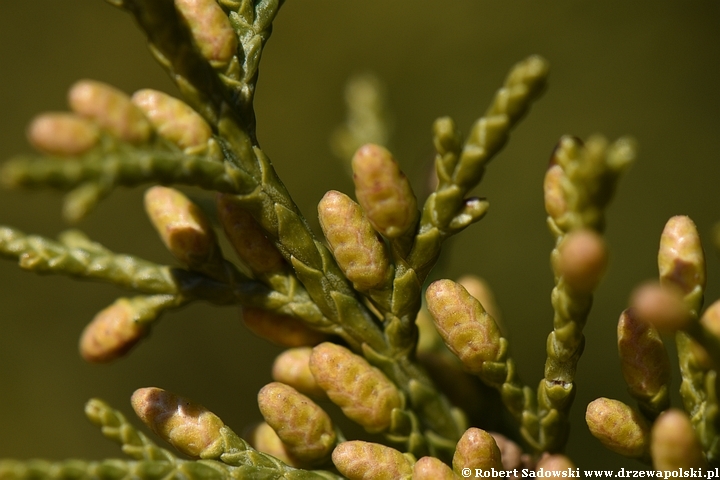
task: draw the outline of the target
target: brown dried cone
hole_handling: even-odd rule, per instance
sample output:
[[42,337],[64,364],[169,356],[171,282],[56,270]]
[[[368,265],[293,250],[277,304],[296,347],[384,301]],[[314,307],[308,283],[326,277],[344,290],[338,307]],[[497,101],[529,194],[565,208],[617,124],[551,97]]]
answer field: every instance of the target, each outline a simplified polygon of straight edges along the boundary
[[250,268],[253,273],[262,275],[282,271],[286,266],[286,262],[278,250],[268,238],[263,230],[248,211],[243,208],[241,204],[234,195],[226,194],[218,194],[216,202],[219,219],[230,242],[240,259]]
[[272,376],[274,380],[283,383],[292,387],[304,394],[314,398],[323,399],[328,398],[325,392],[318,384],[310,369],[310,359],[313,349],[309,347],[299,347],[286,350],[276,357],[272,370]]
[[149,324],[158,317],[161,311],[174,303],[175,297],[168,295],[157,295],[149,297],[120,298],[111,305],[99,312],[85,328],[81,336],[79,347],[82,357],[87,361],[93,363],[106,363],[121,357],[149,333]]
[[197,151],[205,147],[212,134],[210,127],[204,119],[186,103],[162,92],[150,89],[144,89],[134,93],[131,100],[145,115],[149,120],[158,134],[190,153]]
[[389,238],[398,238],[415,227],[419,216],[416,198],[408,181],[390,152],[379,145],[367,144],[358,150],[352,160],[353,178],[355,185],[357,199],[375,230]]
[[221,429],[225,426],[220,418],[202,406],[179,396],[155,387],[137,389],[131,397],[131,404],[137,415],[152,431],[175,447],[179,451],[194,458],[216,458],[221,454],[224,448]]
[[419,459],[413,467],[412,476],[412,480],[453,480],[458,478],[450,467],[437,458],[425,456]]
[[152,130],[151,126],[144,114],[131,101],[129,96],[113,87],[101,82],[90,80],[81,80],[74,84],[69,91],[68,98],[71,109],[81,116],[91,120],[117,138],[132,143],[141,143],[146,141],[150,138]]
[[187,24],[198,48],[203,57],[207,59],[213,67],[221,67],[227,64],[237,52],[238,44],[238,39],[227,16],[215,0],[175,0],[175,6]]
[[397,450],[386,446],[374,443],[361,441],[350,441],[342,443],[336,447],[332,454],[332,461],[341,474],[352,480],[409,480],[412,476],[414,462]]
[[490,433],[475,427],[470,427],[462,436],[457,444],[456,449],[452,462],[453,469],[456,474],[460,475],[464,469],[470,468],[473,472],[478,468],[482,471],[499,470],[503,469],[501,453],[494,439]]
[[481,304],[466,291],[464,287],[450,280],[440,280],[431,284],[426,291],[426,297],[428,308],[435,320],[436,327],[447,345],[460,360],[468,371],[475,374],[482,374],[484,362],[492,362],[498,359],[501,347],[501,337],[499,329],[494,320],[483,308]]
[[290,466],[297,467],[301,467],[301,462],[291,456],[288,452],[287,447],[278,436],[274,429],[265,422],[261,422],[242,436],[247,439],[248,443],[254,448],[260,452],[272,455]]
[[190,268],[207,274],[215,278],[222,279],[225,274],[223,262],[214,232],[209,222],[199,207],[192,202],[184,195],[175,189],[160,186],[156,186],[147,190],[145,197],[145,209],[150,219],[168,250],[181,262]]
[[395,385],[379,370],[371,365],[363,358],[336,344],[326,342],[314,347],[310,360],[310,369],[318,384],[335,404],[339,406],[347,417],[361,425],[370,433],[381,432],[390,426],[393,409],[403,407],[403,398]]
[[34,118],[27,129],[27,138],[34,148],[45,153],[63,156],[79,155],[92,148],[97,142],[99,138],[99,129],[93,122],[70,113],[44,113]]
[[384,244],[358,204],[342,193],[335,191],[329,191],[323,197],[318,206],[318,216],[322,230],[330,248],[340,268],[348,279],[352,282],[356,289],[363,291],[376,288],[391,281],[390,261]]
[[552,258],[557,273],[561,275],[566,285],[576,292],[583,293],[591,293],[596,287],[603,275],[607,264],[607,251],[602,237],[592,230],[582,229],[571,232],[565,236]]
[[624,456],[647,460],[649,453],[649,441],[650,427],[641,414],[622,402],[606,398],[598,398],[588,405],[585,418],[591,433],[609,449]]
[[617,328],[618,346],[622,373],[631,395],[637,400],[640,409],[649,419],[653,419],[670,406],[669,388],[670,378],[670,361],[661,337],[657,330],[650,324],[638,319],[634,309],[630,308],[621,313]]
[[255,334],[280,346],[289,347],[314,346],[328,339],[328,335],[313,330],[306,325],[300,320],[294,317],[273,312],[253,307],[242,307],[242,318],[246,327]]
[[707,465],[700,443],[687,414],[677,409],[671,409],[660,415],[652,427],[650,448],[654,468],[658,470],[676,470],[680,468],[701,468]]
[[301,462],[308,465],[319,464],[326,461],[336,444],[336,436],[331,419],[324,410],[307,397],[291,387],[278,382],[273,382],[262,388],[258,395],[258,405],[265,420],[275,431],[286,447],[289,454]]

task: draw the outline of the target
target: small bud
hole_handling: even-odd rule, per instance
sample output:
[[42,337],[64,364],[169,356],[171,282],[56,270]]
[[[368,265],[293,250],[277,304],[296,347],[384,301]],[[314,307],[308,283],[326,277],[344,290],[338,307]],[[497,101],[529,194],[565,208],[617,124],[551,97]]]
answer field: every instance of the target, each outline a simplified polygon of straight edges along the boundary
[[485,471],[489,471],[493,468],[496,470],[502,470],[503,466],[500,451],[493,437],[487,432],[478,428],[470,427],[462,436],[458,442],[456,448],[452,461],[453,469],[456,474],[461,474],[463,469],[468,468],[473,470],[478,469]]
[[651,454],[654,468],[658,470],[676,470],[680,468],[700,468],[705,467],[707,463],[703,454],[702,448],[689,418],[686,413],[676,409],[671,409],[661,414],[654,423],[651,434]]
[[633,309],[627,309],[621,314],[617,328],[618,344],[622,373],[632,396],[650,401],[660,393],[667,390],[670,380],[670,363],[668,355],[658,331],[651,324],[638,319]]
[[336,344],[326,342],[314,347],[310,360],[310,369],[318,384],[335,404],[339,406],[347,417],[361,425],[370,433],[381,432],[389,427],[393,409],[402,407],[402,398],[396,386],[379,370],[371,365],[363,358]]
[[152,431],[171,444],[179,451],[194,458],[214,458],[220,455],[224,447],[221,430],[225,426],[221,419],[201,405],[192,402],[184,398],[158,388],[151,387],[136,390],[131,398],[131,404],[137,415]]
[[356,190],[356,196],[368,219],[375,229],[386,237],[391,238],[399,237],[415,226],[418,218],[417,201],[415,196],[407,179],[400,169],[391,153],[383,147],[372,144],[367,144],[358,150],[352,160],[353,178]]
[[647,455],[649,446],[649,427],[641,414],[622,402],[606,398],[599,398],[589,404],[586,411],[586,422],[592,434],[605,446],[612,451],[631,458],[641,458]]
[[46,153],[64,156],[78,155],[84,153],[95,145],[99,138],[99,132],[97,126],[90,121],[70,113],[45,113],[34,118],[27,129],[27,137],[32,146],[38,150]]
[[463,142],[458,129],[454,121],[449,117],[440,117],[433,122],[433,142],[436,150],[440,155],[451,154],[461,151]]
[[704,290],[706,278],[704,253],[696,227],[692,220],[686,216],[676,216],[667,221],[661,237],[658,258],[658,264],[661,284],[672,284],[680,288],[684,294],[688,294],[698,287]]
[[144,89],[135,93],[132,97],[132,101],[147,117],[159,135],[176,144],[181,148],[188,149],[205,146],[212,135],[212,131],[207,123],[197,112],[184,102],[159,91],[148,89]]
[[451,468],[437,458],[427,456],[419,459],[413,467],[412,476],[412,480],[453,480],[457,478]]
[[326,340],[328,335],[314,330],[307,326],[300,320],[294,317],[252,307],[242,307],[242,319],[247,328],[255,334],[280,346],[289,347],[314,346]]
[[360,290],[368,290],[379,286],[389,280],[388,275],[389,261],[385,246],[358,205],[345,195],[336,191],[329,191],[323,197],[318,206],[319,221],[330,248],[339,266],[348,279]]
[[689,310],[683,300],[682,292],[672,284],[662,286],[656,283],[647,283],[635,289],[632,295],[630,304],[637,318],[652,325],[662,333],[671,333],[686,327],[691,318]]
[[466,369],[472,373],[480,373],[484,362],[497,360],[500,349],[500,332],[493,318],[487,314],[480,303],[474,298],[460,285],[449,280],[439,280],[430,285],[426,292],[426,297],[428,309],[434,318],[437,329],[447,345],[462,362]]
[[142,112],[131,102],[130,97],[123,92],[111,86],[101,82],[90,80],[82,80],[75,83],[69,91],[68,98],[69,104],[72,110],[84,117],[89,118],[118,138],[133,143],[141,143],[149,140],[152,130],[150,124]]
[[179,261],[193,269],[201,269],[208,264],[217,264],[219,253],[214,232],[209,222],[199,208],[180,192],[171,188],[156,186],[149,189],[145,195],[145,209],[153,225],[160,235],[167,248]]
[[552,472],[557,471],[563,472],[561,471],[575,470],[576,466],[567,456],[560,454],[544,454],[538,462],[536,467],[539,471],[541,467],[544,471],[548,471]]
[[273,382],[262,388],[258,395],[258,405],[265,420],[275,431],[287,448],[288,453],[299,460],[311,464],[321,462],[329,456],[336,443],[336,437],[331,420],[325,411],[311,400],[291,387],[278,382]]
[[286,446],[278,436],[274,429],[265,422],[261,422],[244,435],[250,445],[260,452],[272,455],[288,465],[295,467],[300,467],[301,463],[289,454]]
[[557,273],[561,275],[567,285],[573,290],[583,293],[591,293],[596,287],[603,275],[607,264],[607,251],[602,237],[593,231],[589,230],[578,230],[570,233],[563,239],[558,249],[558,254],[555,260]]
[[451,231],[459,231],[476,222],[483,218],[489,209],[489,202],[484,199],[476,197],[472,197],[464,200],[461,208],[455,215],[448,225],[448,229]]
[[561,218],[568,212],[568,206],[562,183],[565,177],[565,173],[560,165],[552,165],[547,171],[545,175],[543,187],[544,193],[545,210],[550,218],[557,222]]
[[134,299],[120,298],[111,305],[99,312],[83,331],[80,342],[80,353],[85,360],[92,363],[106,363],[121,357],[143,338],[147,335],[149,328],[147,323],[140,320]]
[[276,272],[282,269],[285,264],[285,260],[277,249],[267,237],[265,233],[249,212],[245,210],[233,195],[225,194],[218,194],[217,199],[217,207],[219,219],[230,242],[240,258],[253,272],[261,274]]
[[361,441],[348,441],[337,446],[332,454],[332,461],[341,474],[352,480],[391,480],[409,480],[413,472],[413,468],[409,459],[400,452],[390,447],[374,443]]
[[312,352],[312,348],[308,347],[290,348],[282,353],[275,359],[272,370],[272,378],[276,381],[283,383],[292,387],[302,393],[315,398],[322,399],[327,398],[325,391],[320,387],[311,372],[309,363]]
[[175,0],[175,6],[187,23],[193,37],[203,57],[207,59],[213,67],[220,67],[228,63],[237,52],[238,44],[237,37],[227,16],[215,0]]

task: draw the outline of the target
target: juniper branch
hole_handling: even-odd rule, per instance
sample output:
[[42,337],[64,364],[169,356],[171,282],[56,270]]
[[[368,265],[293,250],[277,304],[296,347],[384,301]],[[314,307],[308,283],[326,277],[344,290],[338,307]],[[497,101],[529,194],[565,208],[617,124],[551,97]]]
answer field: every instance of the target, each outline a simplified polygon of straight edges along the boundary
[[[565,208],[557,211],[548,207],[548,222],[557,242],[552,254],[556,284],[552,292],[551,299],[554,310],[553,330],[548,337],[544,380],[540,382],[538,390],[538,442],[542,450],[559,451],[565,444],[568,433],[568,414],[575,395],[574,379],[577,363],[584,347],[584,337],[582,333],[592,302],[592,293],[602,273],[604,261],[598,266],[597,271],[588,274],[579,282],[574,280],[568,272],[562,270],[561,249],[568,244],[569,234],[582,229],[601,232],[604,227],[604,212],[613,194],[620,175],[635,158],[634,144],[629,140],[623,138],[608,146],[606,141],[599,137],[591,137],[584,146],[573,137],[563,137],[553,155],[552,165],[546,176],[546,199],[554,192],[551,181],[556,181],[560,196],[565,203]],[[599,238],[590,235],[591,242],[600,242]]]
[[139,431],[128,422],[123,414],[112,408],[106,403],[98,399],[92,399],[86,404],[85,411],[86,415],[91,422],[97,426],[101,427],[103,435],[121,445],[123,452],[137,460],[162,461],[172,464],[177,462],[178,458],[169,451],[159,447],[143,433]]
[[67,191],[89,184],[99,184],[113,186],[135,186],[146,183],[175,184],[194,186],[220,192],[235,192],[239,185],[243,186],[248,182],[227,171],[223,164],[209,157],[185,155],[178,150],[171,151],[154,147],[132,147],[128,145],[118,145],[116,149],[94,150],[78,158],[71,159],[46,156],[21,156],[10,160],[3,165],[0,176],[4,185],[10,187],[37,188],[52,188],[63,191]]
[[40,236],[24,234],[18,230],[7,227],[0,227],[0,255],[11,258],[18,258],[21,268],[40,273],[59,273],[76,277],[108,281],[122,287],[145,293],[177,295],[181,293],[169,267],[159,265],[133,256],[113,254],[106,251],[99,252],[76,247],[71,248],[63,244]]
[[487,208],[487,202],[464,198],[468,192],[478,184],[484,174],[487,163],[499,152],[509,138],[509,133],[543,91],[548,71],[547,61],[538,56],[532,56],[514,66],[503,86],[497,93],[485,115],[476,122],[464,144],[453,121],[446,117],[437,120],[433,126],[437,155],[435,164],[439,182],[436,191],[428,197],[423,208],[419,231],[407,261],[417,273],[419,279],[424,280],[437,259],[442,242],[451,235],[460,231],[483,216]]
[[0,478],[7,480],[57,480],[71,478],[81,480],[129,480],[134,479],[149,480],[172,479],[207,480],[243,479],[247,478],[273,480],[277,479],[296,480],[338,480],[342,478],[330,472],[301,470],[286,466],[282,469],[264,466],[246,465],[231,467],[220,462],[207,460],[192,461],[180,460],[176,463],[161,461],[136,461],[110,459],[101,461],[70,460],[59,462],[52,462],[41,460],[20,461],[0,460]]

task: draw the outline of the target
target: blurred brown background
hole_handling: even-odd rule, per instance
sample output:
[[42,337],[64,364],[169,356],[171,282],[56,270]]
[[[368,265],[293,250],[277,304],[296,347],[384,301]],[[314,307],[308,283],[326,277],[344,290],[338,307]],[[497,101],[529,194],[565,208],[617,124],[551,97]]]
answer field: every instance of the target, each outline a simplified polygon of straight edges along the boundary
[[[304,212],[312,219],[317,202],[328,189],[353,190],[341,164],[330,155],[327,138],[343,116],[343,84],[352,73],[372,71],[386,82],[396,127],[391,147],[418,187],[432,152],[430,129],[434,117],[452,115],[464,132],[486,106],[512,64],[533,52],[545,56],[552,66],[549,90],[515,131],[507,148],[495,160],[478,192],[492,202],[488,217],[450,243],[435,276],[454,278],[468,271],[483,275],[493,285],[509,329],[512,348],[525,381],[534,386],[542,375],[545,339],[551,325],[549,252],[553,244],[545,226],[541,186],[549,154],[561,134],[571,133],[584,138],[597,131],[613,139],[631,133],[640,143],[640,158],[625,177],[609,212],[607,233],[612,263],[598,293],[586,331],[587,347],[578,369],[578,387],[569,453],[582,468],[640,467],[605,450],[589,434],[583,420],[586,403],[602,395],[630,401],[621,381],[615,345],[615,324],[634,285],[656,275],[655,254],[663,223],[674,214],[689,214],[696,222],[705,242],[709,272],[708,303],[720,296],[720,262],[710,242],[711,227],[720,217],[720,88],[720,6],[717,1],[586,1],[520,2],[396,0],[289,0],[281,11],[263,59],[256,102],[260,141]],[[0,261],[0,458],[100,458],[122,454],[84,419],[83,406],[88,397],[102,397],[131,416],[128,398],[137,387],[160,386],[204,403],[237,430],[259,418],[254,395],[269,378],[269,363],[278,350],[254,338],[239,324],[237,310],[199,304],[166,316],[151,336],[128,358],[106,367],[83,364],[77,353],[77,339],[86,321],[124,292],[110,286],[24,273],[13,262]],[[129,92],[145,87],[176,91],[161,69],[154,64],[131,18],[99,0],[37,0],[30,2],[0,1],[0,159],[27,151],[23,127],[39,111],[65,109],[65,91],[76,79],[88,77],[109,82]],[[171,262],[141,210],[141,189],[117,191],[78,227],[111,248],[163,262]],[[66,227],[60,219],[60,197],[53,192],[0,192],[0,223],[53,237]]]

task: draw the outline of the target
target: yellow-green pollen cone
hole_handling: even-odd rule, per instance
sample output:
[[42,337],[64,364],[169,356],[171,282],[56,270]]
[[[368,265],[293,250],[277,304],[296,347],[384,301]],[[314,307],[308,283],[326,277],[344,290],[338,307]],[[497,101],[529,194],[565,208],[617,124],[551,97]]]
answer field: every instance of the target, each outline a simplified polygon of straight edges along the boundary
[[45,153],[63,156],[79,155],[92,148],[99,141],[99,130],[96,124],[89,120],[71,113],[59,112],[50,112],[39,115],[33,119],[27,129],[27,138],[34,148]]
[[142,111],[132,103],[130,97],[123,92],[107,84],[92,80],[80,80],[73,85],[68,93],[68,101],[71,109],[79,115],[91,120],[114,136],[125,141],[136,144],[145,142],[149,140],[152,132],[152,127]]
[[320,463],[328,458],[336,443],[336,435],[334,431],[332,421],[325,411],[309,398],[287,385],[277,382],[273,382],[262,388],[258,394],[258,405],[265,420],[274,430],[286,446],[290,455],[307,464]]
[[125,354],[148,333],[149,329],[147,324],[138,321],[138,314],[132,299],[120,298],[111,305],[99,312],[83,331],[80,341],[80,353],[85,360],[92,363],[106,363],[121,357]]
[[402,172],[390,152],[383,147],[372,144],[367,144],[358,150],[352,160],[353,177],[358,202],[366,213],[368,219],[375,229],[387,238],[394,238],[401,236],[416,225],[419,215],[416,198],[406,177]]
[[187,24],[198,48],[203,57],[209,61],[212,66],[217,67],[223,66],[229,62],[237,52],[238,44],[238,39],[226,14],[215,0],[175,0],[175,6]]
[[704,289],[706,281],[706,274],[704,253],[697,229],[693,221],[688,216],[675,216],[668,220],[662,232],[658,256],[658,264],[661,284],[672,284],[680,288],[687,295],[697,288]]
[[210,127],[204,119],[186,103],[162,92],[150,89],[144,89],[134,93],[131,100],[147,117],[158,134],[187,151],[192,151],[192,148],[205,147],[212,134]]
[[599,398],[589,404],[586,411],[586,421],[591,433],[609,449],[624,456],[635,458],[647,458],[649,450],[649,439],[650,427],[641,414],[622,402],[606,398]]
[[149,218],[169,251],[182,263],[193,269],[203,269],[207,266],[217,266],[220,260],[215,234],[209,222],[201,210],[183,194],[175,189],[159,186],[155,186],[146,191],[145,198],[145,208]]
[[484,362],[496,360],[500,351],[500,331],[493,318],[485,311],[480,303],[465,290],[461,285],[450,280],[440,280],[431,284],[426,291],[427,306],[435,321],[436,328],[447,345],[462,362],[465,368],[472,373],[481,373]]
[[706,466],[707,462],[703,453],[701,445],[694,430],[690,419],[685,412],[675,409],[670,409],[659,416],[652,428],[651,437],[651,454],[654,468],[660,470],[676,470],[680,468],[701,468]]
[[285,384],[291,386],[300,392],[313,398],[322,399],[327,399],[326,393],[317,383],[310,369],[310,359],[313,349],[309,347],[289,348],[277,356],[274,362],[272,370],[272,376],[274,380]]
[[[659,400],[659,394],[665,397],[657,407],[659,411],[669,407],[669,398],[667,394],[670,380],[670,361],[661,337],[658,331],[650,323],[640,320],[633,309],[629,308],[622,312],[617,326],[618,348],[622,373],[629,390],[633,397],[651,402]],[[660,412],[656,410],[655,415]]]
[[336,191],[328,191],[318,205],[318,216],[322,230],[330,248],[339,266],[348,279],[360,290],[368,290],[390,281],[389,272],[389,258],[384,244],[363,213],[361,207],[344,194]]
[[503,470],[502,458],[500,450],[491,434],[479,428],[472,427],[467,429],[458,442],[456,448],[452,461],[453,470],[457,474],[461,474],[464,469],[469,468],[474,472],[476,468],[484,471],[499,470]]
[[362,441],[348,441],[337,446],[333,452],[332,457],[333,462],[341,474],[352,480],[410,480],[413,473],[412,461],[397,450],[380,444]]
[[222,420],[204,407],[189,400],[159,388],[151,387],[136,390],[131,398],[131,404],[137,415],[152,431],[175,447],[179,451],[194,458],[215,458],[223,451],[224,445],[220,430],[225,426]]
[[387,429],[390,425],[393,409],[402,407],[403,400],[396,386],[379,370],[371,365],[363,358],[336,344],[326,342],[314,347],[310,360],[310,368],[318,384],[335,404],[339,406],[347,417],[364,427],[370,433],[380,432]]

